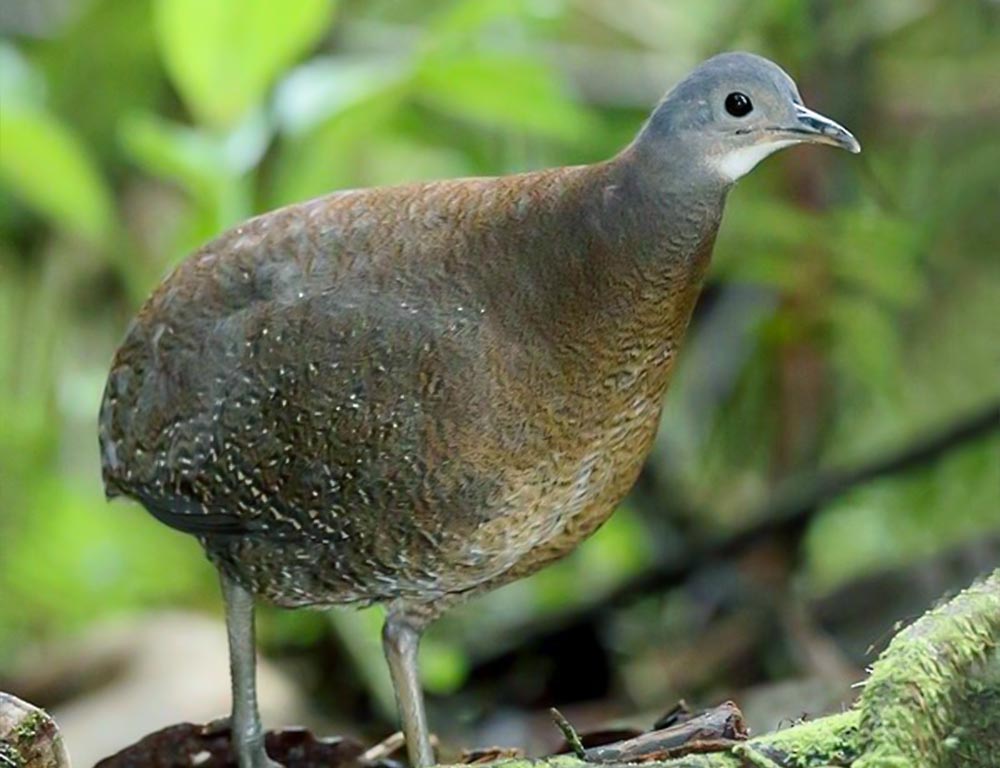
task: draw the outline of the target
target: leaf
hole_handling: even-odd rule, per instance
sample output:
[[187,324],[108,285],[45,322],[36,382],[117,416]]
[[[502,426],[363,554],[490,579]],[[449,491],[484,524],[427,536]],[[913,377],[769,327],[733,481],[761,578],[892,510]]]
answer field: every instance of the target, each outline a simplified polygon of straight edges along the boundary
[[348,106],[330,117],[303,137],[291,141],[283,147],[277,161],[271,205],[276,206],[308,199],[324,193],[357,183],[360,176],[359,167],[365,156],[363,149],[397,112],[406,92],[406,87],[391,87],[383,91]]
[[887,391],[892,387],[900,369],[901,352],[898,323],[890,312],[869,298],[845,294],[837,294],[829,302],[828,314],[831,336],[830,358],[842,376],[862,383],[861,390],[871,394]]
[[381,59],[335,57],[318,57],[292,71],[277,87],[274,100],[274,111],[281,130],[292,135],[301,134],[315,127],[325,120],[365,100],[377,97],[380,92],[397,90],[409,77],[408,69],[395,63],[388,63]]
[[199,208],[190,223],[192,230],[177,246],[183,252],[250,215],[252,211],[249,180],[246,172],[256,165],[264,151],[269,135],[266,125],[256,114],[224,136],[214,135],[204,130],[169,122],[153,115],[137,114],[124,120],[120,129],[122,146],[135,162],[150,174],[176,183],[193,197]]
[[477,33],[484,27],[497,20],[524,17],[530,12],[533,4],[524,0],[462,0],[447,6],[441,11],[431,17],[428,27],[429,36],[436,41],[447,41]]
[[392,185],[436,179],[469,176],[474,170],[464,153],[386,132],[368,143],[369,157],[366,163],[364,184],[374,186]]
[[0,588],[13,611],[0,616],[0,637],[4,632],[3,619],[12,620],[15,632],[19,626],[66,631],[123,609],[149,605],[151,601],[193,602],[205,589],[210,573],[193,565],[199,562],[199,552],[186,537],[166,535],[162,527],[139,509],[129,509],[123,504],[111,510],[93,487],[72,482],[51,467],[36,475],[26,490],[23,513],[16,532],[20,546],[10,548],[0,562]]
[[199,121],[215,127],[228,127],[240,121],[248,112],[261,105],[268,89],[282,71],[317,42],[326,29],[336,2],[327,0],[158,0],[156,8],[156,30],[162,57],[169,75],[190,109]]
[[432,56],[424,61],[417,74],[417,96],[427,103],[443,111],[471,120],[570,141],[579,139],[587,132],[591,122],[589,114],[574,103],[548,68],[531,58],[504,55],[482,54],[478,55]]
[[195,197],[203,199],[212,196],[228,172],[217,140],[205,133],[189,127],[169,122],[151,114],[135,114],[122,121],[120,133],[123,146],[128,155],[147,172],[155,176],[175,182]]
[[13,103],[37,105],[42,103],[45,90],[45,84],[43,79],[21,54],[19,50],[6,42],[0,41],[0,104],[7,106]]
[[102,164],[116,164],[116,126],[124,114],[139,110],[153,110],[164,104],[168,86],[155,43],[152,4],[149,0],[105,2],[87,2],[77,5],[72,20],[45,44],[31,49],[32,60],[44,76],[48,104],[53,113],[64,116]]
[[53,224],[82,237],[93,244],[102,244],[110,233],[113,220],[113,210],[110,192],[86,149],[73,133],[46,111],[33,107],[5,104],[0,113],[0,178],[29,205],[51,220]]
[[912,225],[908,222],[866,209],[847,209],[830,217],[836,226],[832,232],[830,250],[833,256],[831,263],[834,273],[848,285],[861,289],[897,307],[906,307],[918,299],[924,289],[919,260],[918,238],[914,236]]
[[775,199],[761,190],[756,196],[743,194],[738,204],[731,204],[726,211],[726,220],[716,244],[713,268],[716,274],[728,281],[750,282],[790,288],[800,281],[801,273],[813,260],[809,255],[825,237],[818,235],[826,225],[822,217],[784,201]]
[[455,693],[468,678],[469,670],[469,659],[459,643],[434,635],[425,637],[420,650],[420,670],[422,683],[429,692],[442,695]]

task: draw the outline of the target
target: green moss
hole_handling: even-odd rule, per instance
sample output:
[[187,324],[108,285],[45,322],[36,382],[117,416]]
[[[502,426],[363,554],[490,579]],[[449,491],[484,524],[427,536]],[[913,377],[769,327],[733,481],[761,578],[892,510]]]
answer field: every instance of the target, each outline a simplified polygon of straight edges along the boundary
[[[43,710],[34,710],[26,713],[13,729],[0,736],[0,765],[4,768],[26,768],[38,765],[50,765],[53,757],[60,755],[65,755],[59,734],[54,723]],[[21,711],[16,707],[15,712]]]
[[785,768],[808,768],[815,766],[833,764],[849,764],[858,756],[857,745],[858,712],[852,711],[802,723],[794,727],[756,738],[732,748],[733,754],[759,768],[770,768],[775,765]]
[[1000,728],[1000,710],[975,710],[968,706],[970,687],[976,685],[1000,641],[1000,570],[980,583],[972,586],[947,603],[929,612],[895,637],[874,667],[859,703],[862,755],[855,768],[883,768],[921,764],[932,766],[949,764],[956,743],[962,743],[961,729],[971,722],[984,720],[987,728]]
[[0,765],[12,768],[22,768],[25,764],[24,752],[26,748],[32,753],[32,744],[45,727],[47,720],[46,715],[41,711],[35,711],[28,715],[10,732],[0,742]]
[[33,712],[20,723],[14,731],[14,743],[27,743],[36,738],[46,723],[47,718],[44,712],[39,710]]
[[977,669],[972,674],[963,696],[962,709],[967,715],[962,723],[949,734],[943,745],[946,768],[964,768],[968,766],[1000,766],[1000,741],[995,737],[1000,725],[1000,652],[994,651],[981,670]]
[[0,765],[11,768],[22,768],[23,764],[20,753],[11,742],[5,739],[0,739]]

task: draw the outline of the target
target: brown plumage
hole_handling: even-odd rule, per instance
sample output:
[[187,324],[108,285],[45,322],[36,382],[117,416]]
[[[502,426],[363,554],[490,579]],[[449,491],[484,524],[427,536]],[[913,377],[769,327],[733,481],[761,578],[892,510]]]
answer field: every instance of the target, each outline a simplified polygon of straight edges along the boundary
[[700,207],[687,215],[703,223],[680,257],[670,254],[675,213],[643,189],[630,152],[609,163],[494,179],[454,181],[338,194],[257,217],[213,242],[173,272],[144,306],[114,361],[100,423],[108,491],[135,496],[168,524],[201,535],[212,559],[253,591],[283,606],[400,599],[433,614],[443,599],[526,573],[570,548],[604,521],[632,484],[653,437],[676,348],[686,327],[719,219]]
[[113,362],[99,419],[106,491],[133,497],[166,524],[198,536],[223,575],[233,656],[235,742],[242,766],[266,766],[252,687],[252,593],[284,606],[382,602],[389,606],[385,642],[413,762],[431,761],[415,668],[420,628],[458,599],[528,574],[566,553],[604,522],[632,485],[653,440],[667,384],[702,281],[731,183],[768,152],[798,140],[857,146],[841,127],[803,108],[791,80],[773,64],[746,54],[713,58],[667,96],[633,144],[607,163],[508,176],[342,192],[256,217],[210,243],[176,269],[143,306]]

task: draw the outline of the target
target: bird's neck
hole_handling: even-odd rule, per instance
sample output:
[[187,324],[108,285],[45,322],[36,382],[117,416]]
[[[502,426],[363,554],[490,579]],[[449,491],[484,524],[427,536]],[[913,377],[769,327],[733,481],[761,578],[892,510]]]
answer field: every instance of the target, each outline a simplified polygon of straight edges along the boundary
[[[578,203],[583,209],[580,238],[585,239],[587,278],[582,282],[566,280],[562,293],[574,306],[571,323],[562,327],[572,341],[568,350],[585,350],[591,365],[604,366],[609,372],[626,369],[643,372],[653,390],[665,390],[673,360],[687,327],[706,272],[724,206],[726,187],[713,183],[669,153],[657,155],[637,142],[607,163],[580,169],[582,183]],[[574,289],[582,295],[571,296]]]
[[695,159],[664,142],[646,141],[640,138],[605,165],[605,172],[619,191],[617,197],[605,198],[604,216],[618,239],[629,246],[619,251],[621,258],[632,262],[657,287],[672,295],[660,297],[672,302],[673,293],[683,285],[699,287],[709,262],[729,186],[710,173]]

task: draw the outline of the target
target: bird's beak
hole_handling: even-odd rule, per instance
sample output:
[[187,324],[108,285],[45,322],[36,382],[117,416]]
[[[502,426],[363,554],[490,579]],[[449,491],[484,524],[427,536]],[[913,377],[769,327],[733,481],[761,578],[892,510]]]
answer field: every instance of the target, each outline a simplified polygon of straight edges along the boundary
[[859,142],[848,130],[834,121],[799,104],[795,104],[796,120],[795,124],[786,128],[777,129],[779,133],[790,135],[800,141],[825,144],[842,148],[854,154],[860,153],[861,148]]

